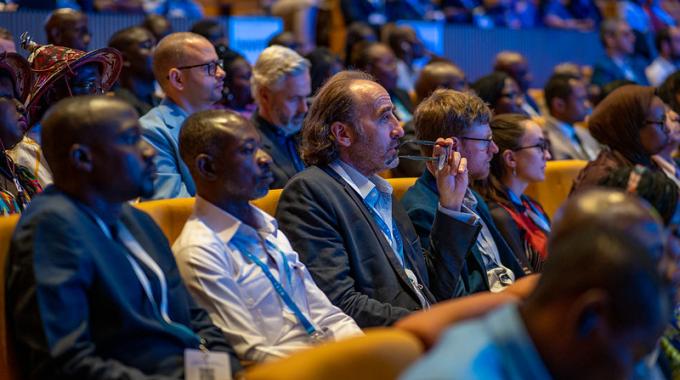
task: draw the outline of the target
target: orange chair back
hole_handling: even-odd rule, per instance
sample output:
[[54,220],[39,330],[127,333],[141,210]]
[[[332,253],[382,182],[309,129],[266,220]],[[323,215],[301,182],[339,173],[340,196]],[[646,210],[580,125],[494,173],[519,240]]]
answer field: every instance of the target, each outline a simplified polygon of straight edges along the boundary
[[5,286],[8,267],[9,249],[11,238],[18,220],[18,214],[6,217],[0,217],[0,268],[1,272],[0,277],[0,379],[7,380],[19,380],[19,369],[14,356],[12,337],[7,325],[6,304],[6,290]]
[[393,194],[396,199],[399,200],[403,197],[404,193],[412,186],[413,186],[417,179],[416,177],[408,177],[404,178],[391,178],[387,179],[387,180],[393,188]]
[[565,160],[561,161],[547,161],[545,181],[538,183],[533,183],[526,189],[525,193],[538,201],[543,207],[548,215],[552,218],[557,210],[568,197],[573,181],[581,170],[587,163],[587,161],[579,160]]

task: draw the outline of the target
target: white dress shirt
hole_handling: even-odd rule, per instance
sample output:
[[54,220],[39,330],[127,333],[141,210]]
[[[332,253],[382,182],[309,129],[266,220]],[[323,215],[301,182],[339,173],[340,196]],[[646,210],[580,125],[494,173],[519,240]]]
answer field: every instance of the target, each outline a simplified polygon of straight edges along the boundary
[[661,85],[669,75],[673,74],[678,68],[674,64],[663,57],[659,56],[645,69],[645,73],[650,84],[657,87]]
[[[240,359],[259,362],[287,356],[296,351],[311,345],[309,336],[294,314],[285,304],[259,266],[247,259],[237,246],[236,241],[247,241],[246,249],[242,244],[238,246],[249,251],[267,265],[274,277],[279,281],[301,311],[319,329],[335,339],[363,334],[353,320],[332,304],[323,292],[317,287],[305,266],[300,261],[285,235],[279,230],[275,219],[253,206],[259,218],[258,224],[260,228],[254,229],[197,195],[194,211],[174,245],[173,249],[183,280],[198,303],[209,312],[212,320],[223,332],[227,340],[234,348]],[[290,281],[280,273],[291,273]]]

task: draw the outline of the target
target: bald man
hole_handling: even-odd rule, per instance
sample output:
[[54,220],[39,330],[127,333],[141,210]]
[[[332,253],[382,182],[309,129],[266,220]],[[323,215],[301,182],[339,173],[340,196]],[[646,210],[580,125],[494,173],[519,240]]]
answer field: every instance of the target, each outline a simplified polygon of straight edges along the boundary
[[195,195],[195,185],[188,169],[181,158],[178,145],[178,138],[181,125],[188,116],[196,112],[211,108],[222,96],[224,72],[214,47],[207,39],[197,34],[184,32],[170,34],[159,42],[153,54],[153,74],[166,95],[165,99],[140,119],[144,138],[155,148],[158,153],[155,159],[158,172],[155,182],[155,190],[150,198],[155,199],[190,197]]
[[[273,179],[271,158],[263,149],[258,131],[250,121],[235,113],[222,110],[210,110],[197,113],[187,119],[180,134],[180,151],[194,178],[197,188],[197,195],[193,213],[172,248],[183,278],[196,300],[206,308],[229,342],[233,344],[241,360],[260,362],[280,358],[321,341],[328,341],[361,334],[361,330],[352,319],[331,303],[318,287],[283,233],[278,229],[276,220],[248,202],[266,195]],[[313,326],[310,331],[307,321]],[[281,285],[278,291],[275,284]]]
[[184,379],[184,357],[186,349],[197,350],[202,346],[213,352],[222,352],[225,364],[230,363],[234,372],[241,368],[232,350],[204,310],[197,307],[183,284],[166,238],[149,216],[129,205],[129,200],[153,193],[154,149],[142,139],[137,114],[129,105],[114,97],[90,96],[67,98],[53,106],[43,120],[44,153],[54,174],[54,184],[35,199],[18,224],[11,244],[8,286],[9,323],[17,338],[17,356],[27,379]]
[[88,28],[88,20],[86,14],[80,12],[69,8],[62,8],[53,11],[48,17],[45,24],[45,31],[48,43],[55,45],[67,47],[84,51],[88,51],[88,46],[91,40],[91,35]]
[[529,69],[527,60],[523,55],[518,52],[510,51],[502,51],[496,56],[494,64],[494,71],[498,71],[506,73],[516,81],[522,92],[524,97],[524,101],[521,107],[529,116],[540,116],[540,109],[536,101],[529,95],[528,91],[531,85],[532,75]]

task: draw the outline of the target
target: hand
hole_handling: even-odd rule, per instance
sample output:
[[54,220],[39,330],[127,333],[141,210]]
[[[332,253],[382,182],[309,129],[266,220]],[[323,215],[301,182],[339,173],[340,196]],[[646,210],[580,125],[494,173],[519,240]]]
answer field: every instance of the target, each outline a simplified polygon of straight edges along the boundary
[[[454,151],[449,154],[447,161],[442,169],[438,170],[437,161],[428,163],[430,169],[435,175],[440,198],[439,199],[440,203],[443,207],[453,211],[460,211],[464,196],[468,186],[467,159],[460,156],[460,152]],[[433,150],[433,157],[438,157],[453,149],[453,140],[449,138],[446,139],[438,138]]]

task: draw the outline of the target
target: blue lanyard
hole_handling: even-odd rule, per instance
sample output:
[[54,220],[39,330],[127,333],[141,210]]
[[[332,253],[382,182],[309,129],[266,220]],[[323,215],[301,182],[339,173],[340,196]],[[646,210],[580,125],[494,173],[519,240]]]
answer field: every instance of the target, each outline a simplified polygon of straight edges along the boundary
[[[242,254],[249,260],[258,266],[269,280],[274,288],[288,308],[292,311],[309,336],[315,340],[322,340],[323,333],[316,329],[303,313],[279,281],[273,275],[267,265],[254,255],[250,251],[243,243],[248,243],[239,238],[234,238],[233,242]],[[278,251],[282,258],[284,263],[284,269],[288,278],[289,283],[292,287],[292,280],[288,263],[284,253],[275,247],[274,248]],[[270,255],[263,238],[260,242],[266,254]]]
[[376,223],[377,223],[384,234],[388,237],[393,236],[396,244],[396,248],[393,248],[399,259],[402,265],[402,267],[406,267],[406,263],[403,252],[403,243],[398,229],[393,219],[392,224],[392,232],[389,228],[386,223],[377,211],[364,199],[363,200],[365,205],[371,214]]

